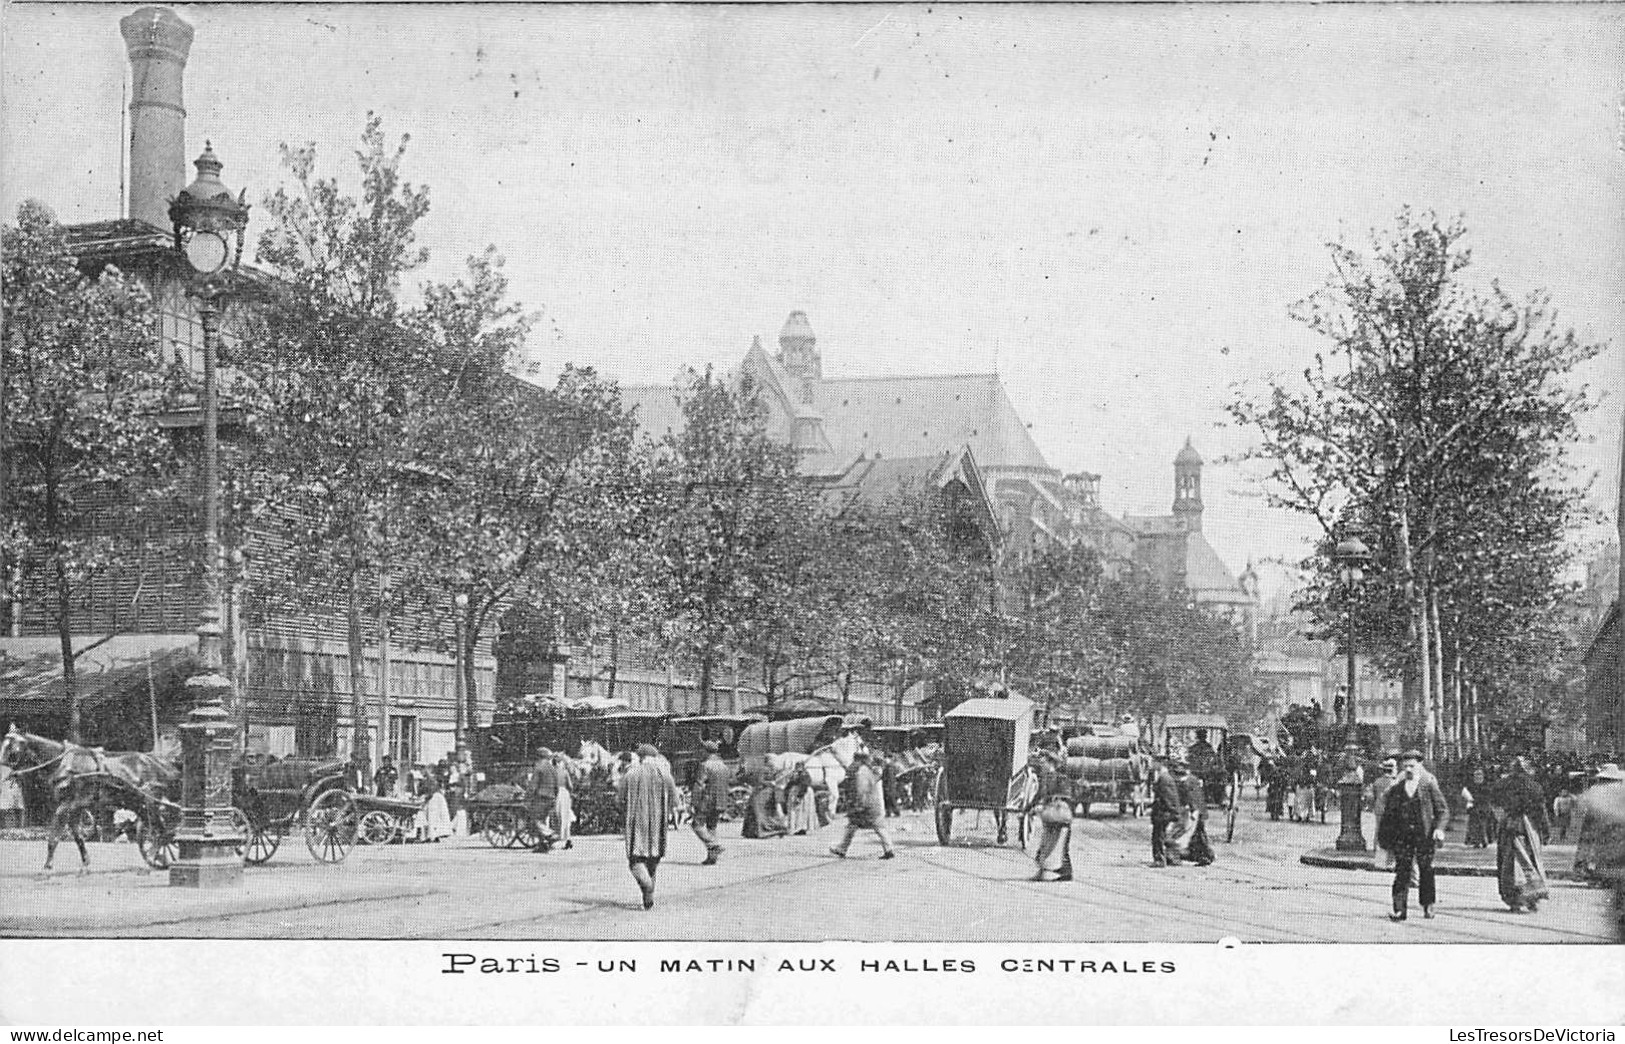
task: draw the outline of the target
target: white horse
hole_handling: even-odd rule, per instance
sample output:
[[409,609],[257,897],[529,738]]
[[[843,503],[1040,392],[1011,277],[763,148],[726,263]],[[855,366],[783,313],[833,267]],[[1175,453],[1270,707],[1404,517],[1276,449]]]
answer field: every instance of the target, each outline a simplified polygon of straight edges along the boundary
[[601,773],[614,777],[617,773],[619,762],[615,755],[595,740],[585,738],[581,741],[576,762],[588,776]]

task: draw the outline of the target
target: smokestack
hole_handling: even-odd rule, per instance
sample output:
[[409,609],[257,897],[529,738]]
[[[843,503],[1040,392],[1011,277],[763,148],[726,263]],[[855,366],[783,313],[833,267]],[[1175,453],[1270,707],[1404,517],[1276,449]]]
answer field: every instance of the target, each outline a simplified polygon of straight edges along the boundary
[[128,216],[165,229],[169,228],[168,204],[186,184],[186,165],[182,89],[185,66],[194,34],[191,26],[168,8],[145,7],[120,20],[131,66],[129,186]]

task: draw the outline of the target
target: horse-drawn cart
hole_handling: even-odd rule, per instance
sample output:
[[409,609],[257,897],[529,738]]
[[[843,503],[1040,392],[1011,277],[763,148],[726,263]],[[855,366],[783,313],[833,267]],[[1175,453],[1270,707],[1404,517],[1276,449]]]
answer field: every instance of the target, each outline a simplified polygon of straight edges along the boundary
[[1033,711],[1032,702],[1019,697],[1002,698],[974,698],[963,702],[944,715],[943,767],[937,788],[936,825],[939,843],[947,845],[952,837],[954,812],[969,810],[994,812],[997,825],[997,840],[1001,845],[1008,840],[1008,817],[1015,816],[1019,843],[1025,847],[1028,815],[1037,792],[1037,779],[1027,761]]
[[1066,739],[1065,766],[1080,815],[1087,816],[1092,804],[1115,805],[1119,814],[1139,817],[1145,814],[1150,802],[1151,758],[1141,749],[1138,734],[1110,724],[1091,725]]
[[352,791],[350,763],[343,761],[289,758],[243,762],[232,770],[233,804],[246,818],[245,860],[256,865],[266,862],[275,854],[289,830],[299,829],[310,852],[320,862],[337,863],[345,860],[359,838],[363,815],[378,808],[383,799],[367,798],[365,808]]

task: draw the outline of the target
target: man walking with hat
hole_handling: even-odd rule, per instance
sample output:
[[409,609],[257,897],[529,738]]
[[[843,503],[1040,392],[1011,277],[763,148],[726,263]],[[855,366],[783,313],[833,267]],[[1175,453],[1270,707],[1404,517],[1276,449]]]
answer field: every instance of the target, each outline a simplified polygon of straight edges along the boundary
[[654,906],[655,879],[659,864],[666,851],[667,827],[681,797],[667,762],[654,745],[644,744],[637,748],[638,759],[615,784],[618,797],[625,808],[624,833],[630,870],[641,891],[644,910]]
[[700,767],[694,790],[691,827],[707,850],[702,865],[715,865],[723,849],[718,841],[716,833],[721,814],[731,804],[732,771],[720,756],[720,743],[708,739],[702,745],[707,755]]
[[1179,857],[1169,836],[1169,827],[1177,823],[1182,824],[1186,813],[1179,786],[1171,770],[1184,765],[1183,758],[1176,756],[1161,756],[1151,784],[1152,795],[1151,816],[1152,840],[1152,862],[1155,867],[1178,865]]
[[1436,845],[1442,842],[1450,817],[1449,806],[1435,778],[1422,768],[1422,753],[1410,749],[1400,757],[1401,777],[1386,791],[1382,818],[1378,825],[1377,844],[1394,852],[1395,873],[1391,890],[1392,902],[1391,920],[1406,920],[1412,868],[1416,867],[1418,896],[1425,918],[1433,918],[1436,895],[1433,861]]
[[840,843],[830,849],[831,854],[844,859],[855,836],[860,829],[872,829],[879,838],[883,848],[882,859],[893,859],[895,855],[892,841],[884,824],[885,808],[880,773],[873,767],[868,751],[859,750],[853,756],[842,787],[847,788],[847,822],[844,836]]

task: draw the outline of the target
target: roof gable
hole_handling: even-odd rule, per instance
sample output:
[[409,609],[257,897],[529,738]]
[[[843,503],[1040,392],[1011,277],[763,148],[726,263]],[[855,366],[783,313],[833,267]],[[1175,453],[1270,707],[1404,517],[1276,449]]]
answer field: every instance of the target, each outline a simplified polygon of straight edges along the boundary
[[836,458],[876,457],[914,457],[939,454],[968,445],[983,468],[1030,467],[1052,471],[994,373],[962,375],[827,379],[812,384],[814,404],[823,415],[825,432]]

